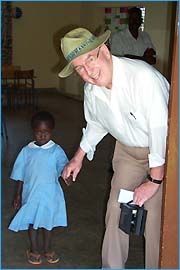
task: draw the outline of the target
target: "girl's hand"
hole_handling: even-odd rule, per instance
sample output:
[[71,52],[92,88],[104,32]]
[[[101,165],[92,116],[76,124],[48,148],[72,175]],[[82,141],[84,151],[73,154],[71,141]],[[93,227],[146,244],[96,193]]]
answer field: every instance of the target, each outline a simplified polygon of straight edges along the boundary
[[22,200],[21,195],[17,195],[15,199],[14,198],[13,206],[15,210],[18,210],[21,206],[21,202]]

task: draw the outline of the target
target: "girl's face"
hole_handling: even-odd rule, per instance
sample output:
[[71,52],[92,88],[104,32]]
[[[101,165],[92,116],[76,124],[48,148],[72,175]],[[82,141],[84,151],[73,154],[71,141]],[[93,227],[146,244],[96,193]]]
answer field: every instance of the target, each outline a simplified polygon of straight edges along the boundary
[[40,122],[39,125],[35,126],[33,129],[33,131],[36,143],[35,141],[35,143],[39,146],[41,146],[45,144],[50,140],[51,140],[52,136],[52,128],[49,127],[46,122]]

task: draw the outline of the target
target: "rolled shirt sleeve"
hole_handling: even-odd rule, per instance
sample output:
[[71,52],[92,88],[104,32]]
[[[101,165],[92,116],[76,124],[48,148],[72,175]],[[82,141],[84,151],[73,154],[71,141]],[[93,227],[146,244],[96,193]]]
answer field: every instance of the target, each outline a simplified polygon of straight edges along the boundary
[[161,166],[165,163],[166,147],[166,141],[167,127],[162,127],[158,128],[155,128],[150,130],[149,141],[150,139],[150,147],[149,145],[150,150],[150,154],[148,155],[150,168]]
[[85,128],[83,128],[83,135],[80,143],[80,147],[81,147],[83,151],[87,153],[87,157],[90,161],[93,159],[95,150],[96,150],[96,146],[102,139],[107,133],[104,129],[96,125],[91,124],[93,123],[88,123],[85,130]]
[[168,105],[169,89],[169,85],[165,78],[156,76],[153,81],[152,86],[152,90],[153,88],[151,95],[148,100],[149,106],[148,105],[149,131],[148,129],[149,145],[150,153],[148,157],[149,159],[149,164],[150,168],[155,167],[161,166],[165,163],[166,147],[167,140],[168,124]]

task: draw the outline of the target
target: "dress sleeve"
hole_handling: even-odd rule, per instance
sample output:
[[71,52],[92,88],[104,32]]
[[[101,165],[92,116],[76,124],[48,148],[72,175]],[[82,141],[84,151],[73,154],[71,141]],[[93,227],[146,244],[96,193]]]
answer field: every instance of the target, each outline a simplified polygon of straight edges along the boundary
[[67,157],[67,156],[62,148],[58,145],[57,144],[56,157],[56,165],[58,176],[60,176],[65,166],[69,161]]
[[85,118],[87,123],[86,128],[83,128],[83,135],[80,143],[80,147],[81,147],[83,151],[87,153],[87,158],[90,160],[92,160],[94,155],[95,149],[96,151],[96,146],[108,132],[104,129],[102,125],[96,121],[95,116],[95,105],[93,99],[89,94],[87,88],[87,91],[85,91],[84,102],[84,108]]
[[25,167],[25,148],[23,148],[18,155],[15,161],[10,177],[11,179],[16,181],[21,180],[19,181],[24,181]]

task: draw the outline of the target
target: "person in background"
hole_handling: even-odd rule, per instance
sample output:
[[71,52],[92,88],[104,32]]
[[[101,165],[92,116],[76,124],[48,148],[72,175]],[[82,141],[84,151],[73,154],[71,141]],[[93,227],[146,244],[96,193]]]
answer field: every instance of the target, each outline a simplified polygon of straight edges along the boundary
[[[30,243],[30,248],[27,252],[28,263],[38,265],[42,263],[42,257],[44,256],[49,263],[57,263],[60,259],[59,257],[52,248],[51,240],[53,228],[61,226],[66,227],[67,225],[66,209],[63,191],[61,187],[58,179],[64,167],[67,163],[68,159],[63,149],[59,145],[52,141],[52,134],[55,124],[53,116],[48,112],[44,111],[40,111],[33,116],[31,122],[35,140],[22,148],[16,159],[10,178],[13,180],[17,181],[17,190],[14,201],[14,208],[18,211],[8,227],[11,230],[17,232],[23,230],[28,230],[28,232]],[[38,232],[41,227],[43,231],[44,241],[43,249],[41,252],[39,247]]]
[[122,56],[134,59],[137,59],[145,61],[151,65],[154,65],[156,62],[156,53],[155,48],[148,33],[139,29],[142,23],[142,18],[141,9],[136,7],[134,7],[129,9],[128,28],[122,31],[116,32],[111,35],[110,40],[110,45],[111,53],[114,55],[118,56]]
[[106,226],[102,249],[102,268],[124,268],[128,257],[129,243],[129,235],[123,232],[119,227],[119,222],[121,210],[118,201],[119,192],[121,188],[127,190],[134,191],[133,202],[141,207],[144,203],[144,208],[148,211],[145,232],[146,245],[145,250],[146,257],[145,262],[146,268],[158,268],[159,248],[161,217],[162,194],[165,160],[167,131],[168,127],[168,110],[169,84],[164,76],[152,66],[143,61],[121,57],[119,58],[112,55],[105,44],[111,34],[109,30],[97,37],[88,30],[84,28],[77,28],[67,33],[61,40],[61,49],[64,56],[68,63],[58,75],[62,78],[67,77],[75,71],[86,82],[84,88],[84,111],[87,124],[83,131],[82,138],[78,149],[70,161],[65,167],[62,173],[62,177],[66,179],[72,174],[74,181],[82,167],[83,160],[86,155],[89,160],[92,160],[98,143],[109,133],[116,139],[116,144],[113,159],[113,168],[114,172],[111,183],[111,188],[108,202],[105,222]]

